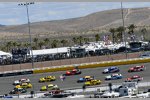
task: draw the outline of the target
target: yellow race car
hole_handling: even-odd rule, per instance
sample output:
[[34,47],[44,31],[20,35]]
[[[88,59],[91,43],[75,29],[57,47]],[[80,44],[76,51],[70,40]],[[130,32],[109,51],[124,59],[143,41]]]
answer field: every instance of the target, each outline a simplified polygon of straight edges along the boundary
[[93,80],[85,82],[84,85],[86,86],[90,86],[97,85],[101,84],[101,80],[99,80],[93,79]]
[[46,86],[42,86],[40,90],[41,91],[56,90],[59,90],[58,86],[53,84],[50,84]]
[[54,76],[47,76],[42,78],[41,79],[40,77],[39,82],[46,82],[55,81],[56,79],[56,77]]
[[32,88],[32,84],[30,83],[23,83],[19,85],[14,86],[16,87],[14,88],[23,88],[27,89],[28,88]]

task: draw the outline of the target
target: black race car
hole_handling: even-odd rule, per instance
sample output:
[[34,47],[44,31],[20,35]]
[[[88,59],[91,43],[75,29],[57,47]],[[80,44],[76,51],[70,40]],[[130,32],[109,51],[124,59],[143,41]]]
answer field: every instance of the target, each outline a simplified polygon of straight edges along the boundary
[[28,91],[26,89],[22,88],[14,88],[13,90],[8,93],[11,94],[17,94],[26,93]]

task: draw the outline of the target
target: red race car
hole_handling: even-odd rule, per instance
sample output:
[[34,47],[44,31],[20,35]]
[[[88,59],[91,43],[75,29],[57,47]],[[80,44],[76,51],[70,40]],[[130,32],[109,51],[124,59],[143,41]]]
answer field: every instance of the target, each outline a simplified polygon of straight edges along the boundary
[[135,72],[144,71],[145,70],[145,66],[143,64],[142,66],[138,66],[132,67],[127,71],[129,72]]
[[77,75],[82,73],[81,70],[77,69],[73,69],[72,71],[66,71],[65,76],[73,75]]
[[125,82],[136,82],[144,80],[142,79],[144,78],[137,75],[136,75],[134,76],[133,76],[129,78],[126,79]]

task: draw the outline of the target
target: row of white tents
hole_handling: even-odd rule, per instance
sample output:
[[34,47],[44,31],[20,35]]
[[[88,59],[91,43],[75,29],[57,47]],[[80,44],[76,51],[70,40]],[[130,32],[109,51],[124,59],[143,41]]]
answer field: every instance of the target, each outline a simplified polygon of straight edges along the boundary
[[[128,43],[124,44],[126,43],[112,44],[110,41],[110,43],[106,45],[105,42],[101,41],[97,41],[99,42],[91,42],[87,44],[82,45],[84,46],[79,46],[75,45],[77,46],[67,47],[54,48],[48,49],[33,50],[31,51],[30,49],[30,54],[28,55],[32,55],[33,53],[33,56],[42,55],[59,54],[58,53],[62,54],[63,53],[67,53],[67,55],[70,51],[70,49],[79,48],[85,48],[86,51],[92,51],[90,50],[94,51],[98,49],[102,49],[106,48],[112,50],[118,49],[118,48],[127,45],[125,46],[129,47],[129,44]],[[5,56],[10,57],[12,56],[12,54],[7,52],[0,51],[0,58]],[[149,43],[147,42],[141,42],[147,44]]]

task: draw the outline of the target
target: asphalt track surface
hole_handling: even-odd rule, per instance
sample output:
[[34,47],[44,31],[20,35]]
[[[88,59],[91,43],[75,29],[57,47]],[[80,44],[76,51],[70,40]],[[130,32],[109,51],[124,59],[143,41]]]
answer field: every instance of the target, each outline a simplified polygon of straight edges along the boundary
[[[17,80],[21,78],[29,78],[31,80],[31,84],[33,84],[33,88],[32,89],[28,89],[28,93],[29,92],[34,89],[35,91],[39,91],[41,87],[41,86],[51,84],[49,83],[57,84],[61,89],[78,88],[82,88],[83,83],[77,83],[76,81],[81,77],[83,77],[87,75],[94,76],[95,79],[99,79],[102,80],[102,83],[100,86],[103,84],[107,84],[106,85],[110,82],[114,83],[121,83],[128,77],[130,77],[134,75],[138,75],[144,78],[142,82],[149,82],[150,80],[150,63],[146,63],[142,64],[138,64],[126,65],[117,66],[120,68],[120,72],[117,73],[121,73],[123,75],[123,79],[117,80],[108,81],[104,81],[105,76],[110,74],[102,74],[102,72],[106,67],[93,68],[89,69],[82,69],[82,74],[79,75],[69,76],[66,77],[65,81],[61,81],[59,77],[60,75],[65,73],[64,71],[58,72],[49,73],[45,73],[30,75],[13,76],[9,77],[1,77],[0,80],[0,94],[2,95],[8,93],[15,87],[11,84],[16,80]],[[126,71],[131,67],[135,66],[136,65],[144,65],[146,66],[146,70],[141,72],[137,72],[129,73]],[[39,78],[47,76],[48,75],[54,75],[56,77],[56,81],[51,82],[39,83],[38,82]]]

